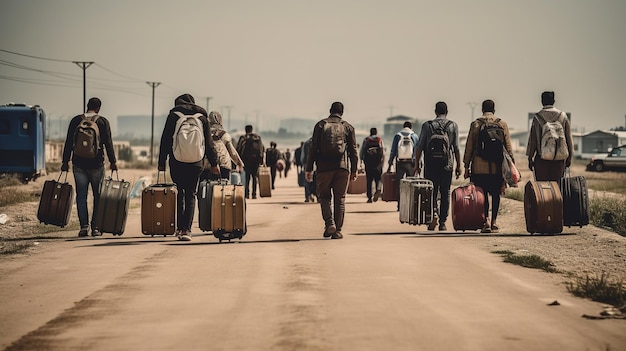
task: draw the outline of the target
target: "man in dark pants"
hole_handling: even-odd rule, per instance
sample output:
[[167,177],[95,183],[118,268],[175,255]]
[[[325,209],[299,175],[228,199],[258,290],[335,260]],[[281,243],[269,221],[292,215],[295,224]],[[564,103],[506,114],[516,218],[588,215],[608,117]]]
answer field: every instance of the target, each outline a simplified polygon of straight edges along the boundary
[[[419,175],[421,171],[419,161],[423,151],[424,153],[424,177],[433,182],[433,192],[435,212],[439,215],[434,217],[428,227],[428,230],[434,230],[436,226],[438,216],[439,222],[439,231],[445,231],[447,229],[445,224],[448,216],[450,203],[450,190],[452,179],[452,173],[454,166],[453,160],[456,160],[456,166],[455,173],[457,180],[461,174],[461,163],[460,154],[458,146],[458,127],[455,122],[447,119],[448,110],[446,102],[441,101],[436,103],[435,108],[435,112],[436,118],[422,124],[418,145],[416,151],[415,162],[415,174]],[[441,159],[433,157],[427,143],[431,138],[434,132],[434,128],[442,128],[447,135],[449,143],[446,152],[447,156]],[[436,200],[438,195],[440,200],[440,208],[436,206],[437,202]]]
[[[383,140],[377,134],[377,128],[370,128],[370,136],[365,138],[362,144],[360,152],[360,158],[365,165],[367,188],[366,192],[368,200],[366,201],[369,203],[376,202],[381,194],[381,183],[382,169],[384,161],[384,149]],[[372,183],[375,183],[375,192],[372,196]]]
[[[306,164],[306,180],[312,183],[314,162],[317,168],[317,193],[325,226],[323,236],[338,239],[344,238],[341,232],[344,223],[345,207],[345,197],[350,178],[356,180],[356,171],[358,163],[358,153],[354,129],[352,125],[342,119],[344,107],[341,102],[334,102],[330,109],[330,116],[320,121],[315,125],[308,157]],[[334,205],[331,209],[331,199]]]
[[[211,165],[212,174],[220,175],[217,156],[210,133],[210,128],[206,110],[195,104],[194,98],[189,94],[183,94],[175,99],[175,106],[170,111],[166,120],[160,143],[160,150],[158,164],[158,171],[166,171],[166,159],[169,157],[170,175],[178,190],[177,197],[177,227],[176,236],[183,241],[191,241],[191,229],[194,213],[197,189],[200,175],[203,170],[203,160],[205,156]],[[204,152],[200,152],[197,160],[192,160],[182,157],[180,153],[176,152],[175,144],[177,130],[180,126],[179,120],[184,120],[188,116],[194,116],[201,122]]]
[[252,181],[252,199],[256,199],[258,172],[259,167],[263,162],[265,149],[260,136],[254,133],[252,125],[246,125],[245,130],[246,134],[240,137],[237,146],[237,150],[244,163],[245,179],[245,196],[248,200],[250,197],[250,181]]
[[[387,172],[390,172],[394,160],[396,164],[395,168],[396,176],[396,189],[398,195],[399,193],[400,180],[406,176],[412,176],[414,171],[414,162],[415,152],[418,142],[418,137],[411,128],[412,128],[412,122],[406,121],[403,125],[403,129],[395,135],[393,140],[388,163],[388,168]],[[398,199],[397,211],[399,209],[399,196]]]
[[[106,149],[107,156],[110,163],[110,170],[117,170],[116,162],[116,158],[113,147],[109,121],[104,117],[99,115],[101,104],[101,99],[94,97],[88,100],[87,111],[83,114],[75,116],[70,122],[64,147],[61,170],[65,172],[69,171],[69,162],[71,158],[76,187],[76,202],[78,215],[81,229],[78,234],[79,237],[85,237],[89,235],[89,230],[91,225],[91,236],[97,236],[103,235],[100,231],[94,227],[95,216],[97,212],[97,206],[100,196],[100,185],[104,177],[104,150]],[[74,142],[77,128],[85,118],[95,122],[100,136],[98,150],[94,157],[81,157],[74,152]],[[93,195],[93,209],[91,219],[89,216],[87,201],[89,186],[91,186]]]

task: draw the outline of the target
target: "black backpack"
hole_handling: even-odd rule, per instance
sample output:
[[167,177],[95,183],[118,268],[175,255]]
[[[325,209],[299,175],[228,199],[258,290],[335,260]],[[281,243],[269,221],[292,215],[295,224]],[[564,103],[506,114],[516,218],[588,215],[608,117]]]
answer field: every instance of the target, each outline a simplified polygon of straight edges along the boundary
[[364,162],[369,165],[375,165],[381,162],[384,151],[380,144],[380,138],[378,137],[375,138],[367,137],[365,143]]
[[250,134],[243,137],[242,153],[242,157],[244,160],[261,163],[263,160],[262,148],[261,143],[261,137],[255,134]]
[[505,141],[505,133],[500,123],[500,117],[492,121],[490,120],[479,120],[481,124],[478,136],[478,144],[476,148],[476,154],[485,160],[490,162],[501,163],[503,160],[503,148]]
[[344,123],[340,118],[330,117],[324,120],[323,128],[319,148],[321,156],[326,159],[333,159],[331,160],[341,159],[345,153],[346,149],[346,135]]
[[450,152],[450,142],[447,131],[448,127],[451,122],[449,119],[442,125],[440,120],[432,120],[427,122],[431,129],[431,135],[427,143],[425,152],[426,156],[426,160],[430,163],[435,162],[445,165],[448,161]]

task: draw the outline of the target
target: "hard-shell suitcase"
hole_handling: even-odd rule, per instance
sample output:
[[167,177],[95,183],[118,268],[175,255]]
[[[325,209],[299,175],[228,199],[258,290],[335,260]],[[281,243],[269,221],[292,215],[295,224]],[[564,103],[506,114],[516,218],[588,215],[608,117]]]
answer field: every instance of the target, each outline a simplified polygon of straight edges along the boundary
[[242,173],[241,173],[237,171],[232,171],[230,175],[230,183],[236,185],[240,185],[244,184],[242,182],[243,177]]
[[220,181],[201,180],[199,184],[197,193],[198,207],[198,220],[199,228],[204,232],[211,231],[212,229],[211,223],[212,217],[212,206],[214,185],[220,184]]
[[395,172],[385,172],[382,176],[382,200],[387,202],[392,201],[398,201],[398,189],[396,183],[396,176]]
[[120,181],[116,171],[116,179],[113,179],[113,170],[110,176],[104,179],[100,188],[100,197],[96,209],[95,224],[93,226],[103,233],[111,233],[114,235],[121,235],[124,233],[128,212],[130,200],[131,186],[130,182],[121,179]]
[[247,233],[246,215],[245,191],[243,185],[229,185],[223,184],[214,185],[213,190],[213,195],[211,215],[212,219],[212,231],[215,237],[222,241],[236,238],[240,239]]
[[348,194],[362,194],[366,193],[367,189],[367,184],[365,171],[361,169],[360,168],[357,172],[357,179],[353,181],[351,178],[349,181],[347,191]]
[[473,230],[482,229],[485,222],[484,207],[485,196],[482,188],[476,186],[472,183],[460,186],[453,190],[451,196],[451,213],[454,230]]
[[433,211],[433,184],[431,180],[414,177],[407,177],[400,180],[399,216],[400,222],[415,225],[428,224],[432,221]]
[[563,200],[563,222],[565,226],[579,226],[581,227],[589,224],[589,201],[587,184],[584,176],[577,176],[571,177],[568,171],[566,177],[559,179],[559,184]]
[[563,202],[558,183],[554,181],[528,181],[525,186],[524,193],[524,212],[527,230],[530,234],[537,233],[545,233],[550,234],[561,233],[563,228]]
[[[74,202],[74,193],[73,186],[67,182],[67,172],[61,172],[57,180],[49,180],[45,181],[41,195],[37,214],[37,218],[41,223],[64,227],[68,224],[70,219],[72,206]],[[65,173],[65,179],[61,183],[61,176]]]
[[152,236],[159,235],[167,236],[175,234],[176,230],[176,224],[177,188],[175,184],[171,183],[159,183],[159,178],[157,175],[157,183],[149,185],[142,191],[141,214],[141,225],[143,234]]
[[260,166],[258,170],[258,174],[259,192],[260,197],[271,197],[271,176],[269,167],[264,166]]

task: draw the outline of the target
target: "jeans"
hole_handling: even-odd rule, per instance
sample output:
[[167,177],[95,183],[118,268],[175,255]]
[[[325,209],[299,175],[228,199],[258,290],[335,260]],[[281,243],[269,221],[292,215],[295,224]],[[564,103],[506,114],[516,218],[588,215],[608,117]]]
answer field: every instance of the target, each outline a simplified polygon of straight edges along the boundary
[[[401,179],[403,179],[406,175],[406,177],[413,176],[414,166],[413,168],[413,163],[410,161],[405,161],[399,162],[401,161],[396,161],[396,175],[395,173],[396,179],[396,188],[397,194],[400,194],[399,188]],[[397,207],[399,211],[399,200],[400,196],[398,196],[398,202]]]
[[[345,211],[345,199],[350,175],[347,169],[339,169],[330,171],[317,172],[317,194],[321,209],[322,215],[326,228],[335,223],[338,232],[343,226]],[[333,202],[333,208],[331,208],[331,199]]]
[[256,197],[257,184],[258,172],[259,164],[252,164],[246,163],[244,168],[245,170],[245,193],[246,199],[250,194],[250,180],[252,180],[252,195]]
[[[73,166],[73,170],[76,187],[76,202],[79,221],[81,228],[90,225],[93,227],[95,220],[95,215],[97,212],[97,207],[100,196],[100,187],[103,180],[105,171],[103,167],[92,169],[86,169],[75,166]],[[89,187],[91,185],[93,196],[93,212],[90,220],[87,203],[87,199]]]
[[381,183],[382,169],[376,166],[370,166],[370,168],[367,164],[365,168],[366,172],[367,192],[366,192],[368,200],[372,200],[372,183],[375,183],[375,188],[378,192],[381,188]]
[[197,189],[200,175],[202,171],[202,167],[194,164],[187,164],[174,161],[170,161],[170,174],[173,181],[176,185],[178,190],[177,197],[177,230],[191,230],[195,209]]
[[[443,167],[431,167],[425,166],[424,173],[424,177],[432,181],[433,183],[433,202],[435,211],[439,216],[439,223],[443,225],[446,221],[448,216],[450,204],[450,191],[452,179],[452,171],[443,170]],[[437,198],[439,194],[440,208],[437,207]]]

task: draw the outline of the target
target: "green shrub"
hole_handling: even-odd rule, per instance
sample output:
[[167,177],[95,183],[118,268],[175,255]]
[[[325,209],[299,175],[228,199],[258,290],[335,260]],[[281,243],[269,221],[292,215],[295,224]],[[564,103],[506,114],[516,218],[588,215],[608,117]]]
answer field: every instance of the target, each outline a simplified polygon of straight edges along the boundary
[[35,194],[23,191],[17,190],[14,188],[8,187],[4,187],[0,186],[0,208],[11,205],[25,202],[38,201],[39,199]]
[[622,236],[626,236],[626,199],[622,199],[613,197],[592,197],[589,202],[590,220],[591,224],[596,226],[609,228]]
[[587,275],[585,278],[579,278],[574,282],[569,282],[567,288],[569,292],[575,296],[590,299],[598,302],[610,304],[617,307],[621,307],[626,301],[626,290],[622,281],[616,282],[611,280],[608,274],[603,273],[598,277],[591,277]]

